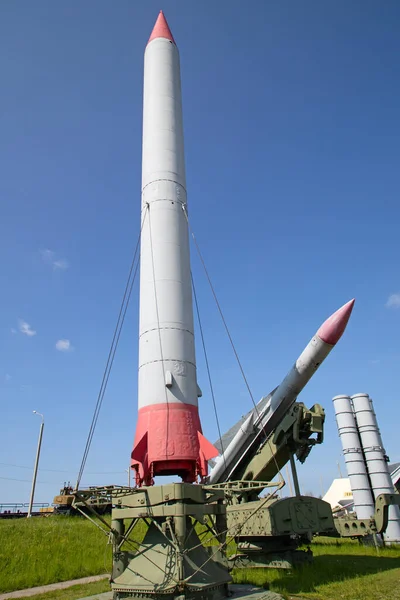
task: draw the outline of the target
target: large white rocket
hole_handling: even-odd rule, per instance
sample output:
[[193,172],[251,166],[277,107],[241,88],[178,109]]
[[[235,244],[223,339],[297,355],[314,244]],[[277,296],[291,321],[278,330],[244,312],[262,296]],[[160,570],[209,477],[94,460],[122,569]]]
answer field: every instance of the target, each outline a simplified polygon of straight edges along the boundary
[[140,330],[139,349],[138,420],[132,456],[132,467],[136,470],[136,484],[152,484],[155,474],[179,474],[185,482],[193,482],[207,474],[207,461],[219,453],[203,436],[198,411],[198,398],[201,394],[197,381],[196,367],[187,209],[179,51],[161,10],[145,50],[144,71],[142,182],[142,218],[140,280]]

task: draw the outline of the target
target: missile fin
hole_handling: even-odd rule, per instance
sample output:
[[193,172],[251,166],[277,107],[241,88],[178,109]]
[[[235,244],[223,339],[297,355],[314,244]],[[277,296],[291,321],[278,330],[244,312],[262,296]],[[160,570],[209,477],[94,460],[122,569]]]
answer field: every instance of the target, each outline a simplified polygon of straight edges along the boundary
[[134,447],[131,454],[131,457],[133,461],[143,464],[147,454],[148,448],[148,433],[146,432],[139,441]]
[[202,478],[206,476],[208,471],[208,460],[215,457],[219,454],[218,450],[204,437],[200,431],[197,432],[199,444],[199,457],[200,475]]
[[201,451],[206,461],[210,460],[212,458],[216,457],[219,453],[215,446],[204,437],[202,433],[198,431],[197,433],[200,447],[200,451]]

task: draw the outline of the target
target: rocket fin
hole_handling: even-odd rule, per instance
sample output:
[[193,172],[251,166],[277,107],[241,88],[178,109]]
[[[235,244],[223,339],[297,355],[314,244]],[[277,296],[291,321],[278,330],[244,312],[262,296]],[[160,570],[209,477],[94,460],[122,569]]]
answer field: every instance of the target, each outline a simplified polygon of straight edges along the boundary
[[146,481],[146,475],[148,475],[148,435],[147,430],[139,441],[139,442],[135,444],[131,454],[131,468],[135,470],[136,474],[135,478],[137,486],[141,486],[144,480],[146,484],[152,484],[148,476]]
[[219,452],[202,434],[202,433],[198,431],[198,433],[197,431],[200,448],[200,452],[201,451],[203,455],[205,460],[207,461],[214,457],[218,456]]
[[219,454],[218,450],[204,437],[200,431],[197,431],[198,438],[199,444],[199,458],[200,476],[202,479],[207,476],[208,472],[208,460],[215,457]]
[[131,456],[132,460],[139,463],[143,464],[147,454],[148,448],[147,439],[149,434],[146,432],[139,441],[140,442],[136,443],[132,451]]

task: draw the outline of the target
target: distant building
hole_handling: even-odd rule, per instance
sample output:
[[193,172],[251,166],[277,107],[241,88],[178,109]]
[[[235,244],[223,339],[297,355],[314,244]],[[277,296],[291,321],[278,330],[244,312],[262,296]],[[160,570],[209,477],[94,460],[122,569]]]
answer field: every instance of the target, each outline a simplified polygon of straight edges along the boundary
[[[322,499],[330,504],[333,512],[339,516],[353,511],[353,494],[351,488],[349,478],[339,478],[334,479],[329,489]],[[400,462],[389,465],[389,469],[395,490],[400,494]]]
[[395,463],[391,464],[393,465],[389,465],[389,468],[391,476],[395,489],[399,494],[400,492],[400,462]]
[[323,500],[330,504],[333,512],[340,514],[349,512],[353,510],[353,494],[351,488],[349,478],[338,478],[333,480],[332,484],[323,498]]

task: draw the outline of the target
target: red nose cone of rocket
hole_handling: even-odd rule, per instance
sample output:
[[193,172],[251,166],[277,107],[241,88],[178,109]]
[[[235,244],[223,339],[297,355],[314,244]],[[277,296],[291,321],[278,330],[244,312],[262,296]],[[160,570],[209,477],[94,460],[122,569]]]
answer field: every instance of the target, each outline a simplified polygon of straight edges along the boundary
[[353,309],[355,299],[352,299],[340,308],[325,321],[317,332],[318,337],[325,342],[333,346],[338,342],[344,332]]
[[148,42],[149,44],[153,40],[157,38],[164,38],[174,43],[175,45],[175,41],[172,34],[165,17],[162,10],[160,12]]

